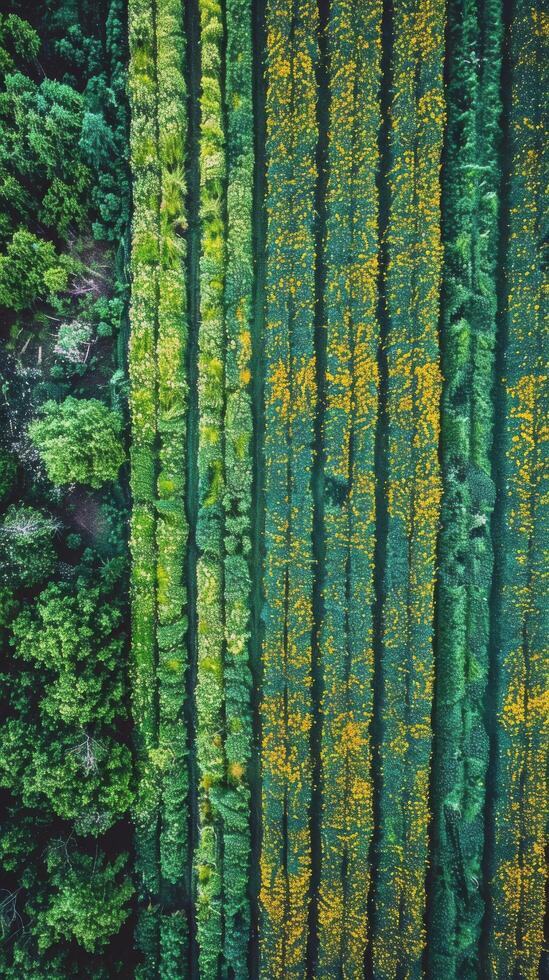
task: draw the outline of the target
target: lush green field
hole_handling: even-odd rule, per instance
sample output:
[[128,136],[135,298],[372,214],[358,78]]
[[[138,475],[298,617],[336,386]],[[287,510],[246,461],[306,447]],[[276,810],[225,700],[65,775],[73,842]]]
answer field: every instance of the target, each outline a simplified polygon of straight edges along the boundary
[[125,977],[167,980],[537,980],[549,971],[544,933],[547,825],[548,597],[545,103],[548,21],[541,0],[42,0],[5,0],[0,9],[0,674],[0,975],[8,980]]

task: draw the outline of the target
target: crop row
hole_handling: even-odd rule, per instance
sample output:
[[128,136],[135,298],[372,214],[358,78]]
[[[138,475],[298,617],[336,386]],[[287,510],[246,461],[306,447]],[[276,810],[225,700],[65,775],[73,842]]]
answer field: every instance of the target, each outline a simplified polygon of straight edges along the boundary
[[436,660],[435,741],[433,789],[434,831],[431,961],[433,974],[452,975],[474,967],[485,906],[479,886],[484,853],[485,785],[490,754],[484,707],[489,671],[489,605],[493,560],[490,525],[495,496],[492,469],[494,363],[497,301],[495,270],[498,245],[499,136],[502,23],[499,0],[480,4],[473,0],[449,4],[448,116],[443,193],[443,231],[445,250],[442,314],[442,362],[444,378],[441,443],[443,475],[442,528],[439,544],[438,606]]
[[184,506],[184,474],[187,400],[184,367],[187,331],[186,321],[185,242],[180,233],[185,223],[184,149],[186,132],[183,67],[184,46],[180,4],[175,0],[162,0],[155,6],[138,2],[129,5],[130,89],[132,104],[131,156],[134,180],[134,207],[132,233],[132,279],[131,334],[129,355],[132,422],[132,627],[134,716],[138,746],[138,787],[135,817],[138,871],[142,889],[139,944],[144,954],[143,976],[155,976],[158,965],[177,961],[186,943],[188,928],[183,908],[188,904],[187,801],[188,785],[186,736],[182,721],[187,657],[185,643],[186,624],[183,564],[187,534]]
[[200,106],[201,113],[199,154],[200,184],[199,206],[201,239],[199,273],[200,297],[198,343],[198,400],[199,422],[197,543],[199,550],[197,574],[198,655],[196,697],[197,756],[199,772],[199,839],[195,860],[198,879],[197,906],[197,932],[201,975],[216,978],[223,940],[223,819],[221,804],[226,765],[224,743],[223,503],[225,484],[223,421],[225,401],[225,371],[224,280],[226,261],[226,233],[224,199],[226,168],[222,88],[222,56],[223,26],[221,5],[216,2],[200,2],[201,85]]
[[512,97],[509,120],[511,163],[509,190],[509,240],[506,259],[507,303],[505,312],[506,344],[502,390],[505,421],[501,447],[504,500],[499,523],[496,556],[500,567],[498,620],[496,633],[497,677],[497,789],[492,896],[493,911],[490,968],[493,977],[519,975],[530,980],[537,977],[543,946],[545,883],[544,837],[548,812],[546,761],[548,705],[547,638],[548,621],[547,510],[547,423],[548,383],[546,359],[546,326],[547,300],[540,218],[544,204],[544,136],[543,65],[547,58],[547,21],[541,4],[515,0],[510,34]]
[[[138,941],[143,954],[142,976],[178,975],[191,956],[189,910],[195,907],[200,975],[217,977],[223,961],[236,977],[245,976],[248,939],[249,792],[247,778],[251,739],[250,678],[248,663],[250,458],[251,414],[248,390],[250,357],[252,135],[251,90],[251,20],[248,5],[230,1],[224,14],[218,4],[200,4],[199,259],[199,323],[191,325],[187,308],[186,76],[189,70],[180,0],[160,0],[155,4],[130,4],[132,139],[131,145],[134,191],[130,365],[132,430],[132,619],[134,662],[134,713],[138,752],[138,794],[135,814],[138,870],[142,888]],[[196,563],[198,642],[194,702],[196,730],[188,733],[184,714],[189,648],[185,571],[189,534],[185,480],[188,403],[186,371],[189,329],[198,330],[198,558]],[[198,773],[198,841],[194,855],[189,854],[189,779],[188,738],[195,737]]]
[[316,392],[314,336],[315,284],[314,192],[315,188],[316,117],[317,7],[311,0],[281,0],[267,7],[267,238],[265,350],[265,428],[264,451],[265,481],[265,633],[262,661],[262,802],[263,840],[261,862],[262,944],[262,974],[271,979],[304,976],[306,958],[311,864],[310,820],[311,786],[310,736],[312,720],[311,679],[312,601],[312,501],[311,478]]
[[375,441],[378,406],[378,291],[379,257],[377,188],[381,35],[381,3],[361,4],[339,0],[331,6],[328,33],[330,109],[327,211],[325,308],[327,333],[326,398],[324,437],[325,535],[324,615],[321,629],[322,707],[321,770],[322,774],[321,857],[318,977],[361,976],[368,931],[367,901],[370,887],[369,858],[373,829],[373,806],[371,726],[373,703],[373,574],[375,539]]
[[129,29],[130,52],[129,87],[131,102],[131,153],[133,178],[131,338],[129,350],[130,406],[132,417],[131,486],[133,500],[131,534],[132,568],[132,630],[133,712],[135,725],[137,788],[134,816],[136,831],[136,859],[142,909],[137,937],[153,973],[158,953],[157,917],[152,911],[152,903],[159,890],[158,845],[158,800],[152,759],[157,745],[156,649],[157,602],[156,495],[157,385],[158,363],[156,346],[157,340],[158,283],[160,244],[159,220],[160,180],[156,112],[155,26],[152,6],[142,0],[129,4]]
[[247,976],[247,949],[250,925],[248,878],[250,844],[248,766],[251,750],[250,674],[248,659],[250,575],[249,571],[251,482],[251,412],[249,392],[251,345],[250,327],[252,278],[251,205],[253,162],[250,7],[240,0],[229,0],[224,11],[218,3],[200,2],[201,76],[200,181],[200,223],[201,227],[199,357],[198,549],[198,668],[196,694],[197,754],[199,773],[199,840],[195,862],[198,882],[197,925],[201,977],[218,977],[221,963],[236,977]]
[[226,9],[226,47],[225,98],[228,107],[226,130],[227,162],[227,258],[225,276],[225,328],[226,332],[224,441],[225,481],[224,509],[225,519],[224,574],[226,768],[224,803],[224,905],[225,911],[224,962],[231,968],[236,979],[248,977],[247,953],[250,930],[249,886],[250,866],[250,805],[249,766],[252,746],[251,687],[249,655],[251,578],[250,574],[252,469],[251,451],[252,413],[250,396],[252,291],[254,274],[252,244],[252,194],[254,171],[253,133],[251,8],[247,0],[229,0]]
[[442,252],[440,237],[440,159],[445,114],[442,76],[445,8],[434,0],[402,0],[395,5],[392,29],[392,93],[390,134],[389,211],[386,235],[387,266],[384,278],[387,370],[388,470],[386,492],[388,512],[387,545],[383,589],[381,718],[382,722],[379,862],[375,894],[373,960],[375,977],[420,977],[424,943],[425,882],[427,859],[433,675],[432,627],[435,556],[441,489],[438,460],[440,373],[437,335]]

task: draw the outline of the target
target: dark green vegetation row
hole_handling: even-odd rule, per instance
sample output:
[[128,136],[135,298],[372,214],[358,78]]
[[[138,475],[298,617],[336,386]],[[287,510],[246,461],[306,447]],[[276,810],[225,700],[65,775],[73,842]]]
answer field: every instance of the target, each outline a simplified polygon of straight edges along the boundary
[[435,975],[475,975],[485,903],[481,886],[485,836],[484,823],[489,744],[485,706],[489,673],[490,616],[489,611],[493,557],[491,522],[495,493],[492,471],[494,370],[495,366],[499,189],[501,184],[500,89],[502,29],[502,12],[499,2],[460,2],[449,6],[447,122],[443,208],[443,238],[445,249],[441,342],[444,379],[441,448],[444,490],[439,547],[434,778],[433,783],[433,814],[435,861],[433,869],[431,969]]
[[370,736],[373,706],[373,623],[375,527],[375,441],[379,394],[379,329],[378,306],[379,249],[377,176],[379,165],[380,89],[382,4],[356,4],[343,0],[332,5],[328,23],[329,105],[329,168],[327,198],[325,323],[327,328],[325,381],[324,450],[325,600],[320,643],[323,686],[321,750],[322,805],[321,826],[322,853],[319,894],[318,977],[360,976],[369,935],[367,902],[371,883],[369,859],[373,830],[372,744]]
[[0,9],[0,577],[2,664],[0,764],[0,974],[12,980],[72,977],[211,980],[347,978],[536,980],[543,970],[544,834],[547,818],[547,412],[543,67],[548,23],[539,0],[99,0],[5,0]]
[[432,628],[436,538],[440,511],[440,482],[438,458],[440,371],[437,333],[442,253],[440,239],[440,158],[445,112],[442,78],[446,10],[435,0],[404,0],[394,5],[392,22],[391,81],[387,157],[388,211],[385,232],[385,259],[382,280],[386,382],[385,403],[386,419],[384,492],[387,526],[383,567],[379,569],[381,600],[379,687],[380,757],[379,836],[377,842],[377,874],[374,883],[373,971],[376,978],[421,977],[424,946],[425,881],[428,850],[429,788],[433,670]]
[[549,711],[548,629],[549,625],[548,472],[548,425],[547,316],[547,115],[543,89],[547,89],[548,19],[542,4],[519,1],[513,6],[508,42],[511,97],[508,101],[507,246],[504,261],[502,299],[502,332],[496,405],[499,411],[497,470],[501,491],[494,528],[497,581],[493,615],[495,709],[498,721],[492,774],[497,790],[494,803],[495,820],[489,856],[489,876],[492,883],[488,970],[491,976],[518,976],[533,980],[547,969],[547,953],[540,967],[540,951],[544,946],[544,918],[547,870],[544,855],[546,841],[548,799],[546,770]]

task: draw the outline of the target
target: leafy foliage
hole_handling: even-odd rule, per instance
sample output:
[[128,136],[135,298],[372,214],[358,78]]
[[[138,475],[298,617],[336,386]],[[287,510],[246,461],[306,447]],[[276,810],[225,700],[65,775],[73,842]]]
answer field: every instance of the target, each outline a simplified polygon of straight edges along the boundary
[[375,532],[375,443],[379,390],[378,357],[378,197],[375,175],[379,162],[376,140],[380,122],[379,96],[381,41],[381,6],[377,2],[361,6],[344,0],[332,5],[328,29],[330,105],[329,132],[329,176],[327,194],[326,278],[325,304],[327,327],[326,408],[324,421],[325,541],[324,613],[320,641],[323,686],[322,709],[322,860],[319,891],[318,977],[361,976],[369,928],[367,906],[370,883],[369,861],[373,830],[373,807],[371,726],[373,707],[373,579]]
[[67,274],[60,264],[52,243],[41,239],[24,229],[19,229],[14,234],[6,249],[6,254],[0,256],[0,304],[10,309],[18,311],[32,307],[37,301],[46,299],[51,291],[62,291],[67,285]]
[[12,635],[18,656],[47,670],[49,680],[46,697],[41,701],[41,709],[53,719],[60,718],[63,722],[84,725],[100,722],[111,723],[119,713],[123,695],[122,649],[123,641],[119,631],[121,612],[119,606],[106,604],[102,590],[79,583],[77,589],[61,584],[52,584],[43,591],[33,607],[25,607],[12,624]]
[[6,512],[0,527],[0,579],[13,587],[22,587],[32,588],[44,582],[53,572],[57,558],[54,546],[54,535],[57,529],[56,521],[36,508],[25,505],[13,504]]
[[[123,975],[122,960],[109,957],[108,939],[114,929],[117,933],[127,917],[128,901],[131,896],[131,884],[114,862],[106,862],[102,855],[90,854],[76,850],[74,844],[61,839],[52,843],[43,855],[36,854],[36,866],[40,866],[40,874],[35,876],[29,867],[24,876],[24,885],[15,892],[4,893],[5,925],[2,959],[2,975],[11,980],[23,976],[38,980],[45,977],[63,980],[68,976],[84,976],[104,980],[114,975]],[[28,816],[20,818],[26,829],[21,840],[28,855],[41,828],[29,825]],[[6,949],[12,949],[11,962],[7,962]],[[80,951],[75,959],[74,950]]]
[[262,751],[263,841],[260,896],[263,910],[263,958],[265,975],[275,978],[305,974],[311,870],[311,850],[309,820],[312,781],[310,747],[312,717],[311,684],[313,508],[311,474],[317,393],[314,342],[315,268],[316,82],[318,11],[315,3],[305,2],[297,7],[287,0],[267,5],[267,68],[268,84],[266,109],[268,161],[267,184],[268,243],[267,252],[267,301],[265,335],[265,573],[265,629],[261,715]]
[[27,21],[14,14],[0,14],[0,73],[5,73],[13,69],[17,60],[27,61],[37,56],[40,46],[40,38],[38,34]]
[[[119,582],[120,569],[114,564],[100,576],[93,567],[71,583],[51,583],[33,601],[26,600],[11,623],[12,664],[3,681],[7,712],[2,728],[2,751],[0,755],[0,783],[19,807],[21,832],[27,824],[25,814],[33,814],[41,829],[42,854],[29,861],[34,847],[15,837],[5,839],[1,858],[6,869],[20,873],[19,886],[30,891],[24,902],[24,913],[33,923],[31,932],[37,943],[36,963],[46,962],[46,952],[63,938],[73,938],[90,952],[104,947],[114,928],[119,929],[128,914],[127,901],[133,889],[127,879],[116,884],[126,863],[125,855],[116,855],[112,864],[97,844],[95,858],[73,854],[70,842],[74,835],[99,841],[124,816],[132,802],[130,752],[117,733],[126,712],[120,600],[114,598],[110,589]],[[45,875],[47,884],[32,894],[30,882]],[[47,839],[54,827],[61,836],[58,842]],[[19,955],[17,943],[14,949],[14,965]],[[72,903],[72,915],[66,914],[67,904]]]
[[86,951],[93,952],[104,948],[112,935],[117,933],[128,915],[127,903],[133,892],[133,887],[128,877],[123,876],[127,855],[121,853],[113,863],[107,863],[103,857],[95,858],[87,854],[72,855],[68,862],[58,850],[51,849],[47,864],[52,887],[51,900],[42,917],[46,934],[50,942],[75,939]]
[[[2,500],[10,505],[0,520],[2,699],[0,770],[3,808],[0,859],[2,870],[0,973],[8,978],[112,977],[127,970],[115,938],[128,918],[132,890],[120,844],[133,795],[131,751],[126,743],[127,693],[126,639],[123,632],[125,565],[110,558],[124,551],[124,486],[111,484],[123,460],[123,385],[109,385],[110,375],[124,364],[125,294],[124,241],[129,195],[126,140],[124,0],[58,0],[32,5],[10,0],[9,13],[0,15],[0,241]],[[57,486],[46,479],[27,428],[32,420],[47,468]],[[100,494],[65,485],[81,479]],[[104,401],[86,397],[91,389],[108,393]],[[111,390],[118,413],[106,404]]]
[[433,975],[476,973],[481,924],[485,909],[480,887],[485,833],[485,784],[489,752],[485,707],[489,666],[489,604],[492,570],[490,519],[495,497],[491,462],[493,409],[492,405],[497,303],[495,271],[498,236],[497,194],[499,189],[498,126],[500,109],[499,78],[501,67],[501,12],[499,3],[458,2],[449,4],[449,60],[448,115],[443,190],[443,232],[445,248],[442,299],[443,396],[441,445],[443,473],[439,574],[435,690],[435,746],[433,780],[434,843],[429,953]]
[[9,214],[12,208],[14,221],[37,216],[55,234],[65,239],[70,226],[81,227],[86,215],[85,201],[90,181],[90,172],[80,157],[78,143],[82,124],[83,96],[71,87],[52,79],[44,79],[40,84],[20,71],[5,76],[5,89],[0,98],[0,116],[4,138],[4,147],[0,162],[0,174],[4,171],[4,195]]
[[4,502],[10,495],[14,488],[17,474],[17,462],[15,456],[8,451],[0,448],[0,502]]
[[387,365],[387,541],[383,569],[383,593],[380,709],[382,726],[380,812],[372,971],[381,980],[401,974],[411,978],[421,976],[425,939],[424,916],[426,893],[433,674],[433,610],[436,548],[441,490],[438,455],[441,381],[438,330],[442,253],[440,229],[440,166],[445,110],[442,66],[444,45],[445,7],[434,0],[403,0],[394,6],[390,127],[389,213],[386,233],[387,259],[384,284],[387,325],[386,351]]
[[41,407],[41,418],[33,422],[29,428],[29,434],[44,462],[49,479],[55,484],[84,483],[98,490],[106,481],[115,479],[125,458],[121,440],[122,420],[119,414],[96,399],[77,399],[69,397],[59,404],[50,400]]

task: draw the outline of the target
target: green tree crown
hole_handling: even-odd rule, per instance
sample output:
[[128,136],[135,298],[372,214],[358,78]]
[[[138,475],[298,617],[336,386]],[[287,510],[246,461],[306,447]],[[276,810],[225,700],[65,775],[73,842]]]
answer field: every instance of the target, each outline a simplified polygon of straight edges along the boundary
[[29,428],[29,435],[44,462],[49,479],[57,486],[75,483],[86,484],[97,490],[107,481],[115,479],[125,458],[121,437],[122,419],[118,413],[96,399],[78,399],[69,397],[59,404],[51,400],[42,406],[40,419],[34,421]]

